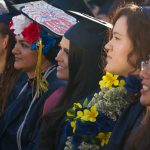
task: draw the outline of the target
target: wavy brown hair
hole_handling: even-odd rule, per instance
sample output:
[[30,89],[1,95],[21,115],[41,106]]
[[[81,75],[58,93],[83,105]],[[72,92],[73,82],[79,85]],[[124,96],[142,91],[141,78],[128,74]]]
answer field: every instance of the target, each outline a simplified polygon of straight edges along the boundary
[[[150,22],[147,15],[144,12],[143,14],[142,8],[134,4],[129,4],[117,10],[114,16],[113,21],[113,25],[115,25],[115,24],[120,17],[123,16],[127,17],[127,24],[128,28],[127,31],[130,39],[133,45],[133,49],[128,55],[128,63],[132,65],[135,69],[140,68],[142,59],[143,60],[148,60],[148,56],[150,53]],[[136,63],[134,60],[133,62],[132,55],[133,57],[136,53],[137,58]]]
[[[150,52],[150,19],[149,14],[150,16],[150,11],[146,13],[146,11],[144,11],[144,5],[143,8],[133,4],[129,4],[125,6],[116,11],[116,13],[114,17],[113,24],[114,25],[119,18],[123,16],[127,17],[128,34],[131,41],[133,45],[133,50],[129,53],[128,57],[128,61],[135,69],[140,68],[141,62],[143,60],[148,60],[149,58],[148,59]],[[147,113],[149,114],[144,116],[144,120],[146,120],[144,124],[139,126],[139,127],[132,132],[127,141],[125,148],[125,150],[145,150],[149,149],[150,145],[150,128],[149,130],[150,124],[150,113]],[[132,57],[135,53],[137,57],[136,63],[132,61]]]
[[0,113],[2,113],[5,109],[7,105],[7,98],[12,89],[12,88],[16,82],[19,76],[19,71],[17,71],[14,67],[14,55],[12,53],[12,49],[14,48],[15,42],[15,38],[13,34],[10,30],[9,27],[5,26],[4,24],[0,23],[0,33],[2,37],[2,38],[8,35],[9,39],[8,37],[7,53],[6,58],[6,62],[3,73],[2,74],[0,77],[0,81],[2,88],[1,86],[0,93]]

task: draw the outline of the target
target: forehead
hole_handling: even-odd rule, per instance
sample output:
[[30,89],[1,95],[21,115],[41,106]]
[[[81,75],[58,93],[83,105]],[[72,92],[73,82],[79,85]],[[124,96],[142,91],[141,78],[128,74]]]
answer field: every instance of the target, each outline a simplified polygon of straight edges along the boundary
[[127,33],[127,27],[128,29],[127,24],[127,17],[125,16],[121,16],[116,22],[113,29],[113,32],[116,32],[122,35],[126,35]]
[[23,37],[22,39],[21,36],[17,35],[15,36],[16,40],[23,40],[24,41]]
[[15,36],[16,41],[20,42],[24,42],[28,44],[31,44],[25,40],[24,39],[24,38],[18,35]]
[[63,37],[60,43],[61,47],[63,47],[69,49],[70,41],[68,39],[63,36]]

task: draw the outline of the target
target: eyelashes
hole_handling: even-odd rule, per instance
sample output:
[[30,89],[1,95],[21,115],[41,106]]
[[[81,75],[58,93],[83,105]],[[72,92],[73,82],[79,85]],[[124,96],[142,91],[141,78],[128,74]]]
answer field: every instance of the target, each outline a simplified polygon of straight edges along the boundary
[[67,48],[63,48],[59,45],[60,50],[63,50],[68,56],[69,54],[69,50]]
[[24,43],[20,43],[23,49],[24,48],[26,49],[30,47],[28,45]]
[[69,55],[69,50],[65,48],[64,50],[67,55]]

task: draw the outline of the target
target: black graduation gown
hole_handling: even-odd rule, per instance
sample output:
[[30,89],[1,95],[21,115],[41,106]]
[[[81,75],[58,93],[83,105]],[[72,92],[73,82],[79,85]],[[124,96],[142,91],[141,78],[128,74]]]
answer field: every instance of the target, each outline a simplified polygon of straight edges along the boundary
[[19,77],[19,78],[13,87],[7,98],[8,99],[7,106],[8,107],[16,98],[18,94],[21,90],[21,86],[22,88],[26,82],[27,82],[28,78],[27,74],[23,72],[22,72]]
[[[33,100],[33,93],[31,92],[35,92],[35,87],[34,89],[28,84],[27,90],[26,90],[16,99],[10,104],[3,115],[0,120],[0,150],[18,150],[17,143],[17,133],[18,129],[23,121],[30,105]],[[56,68],[52,68],[54,69],[48,77],[47,80],[49,84],[48,92],[45,93],[34,102],[27,116],[24,127],[22,131],[21,140],[21,144],[22,150],[32,150],[34,145],[36,145],[34,138],[36,138],[35,134],[36,135],[38,135],[40,126],[40,122],[39,121],[42,114],[43,106],[45,101],[47,97],[53,93],[56,89],[62,86],[64,86],[64,82],[56,78]],[[20,89],[22,88],[21,86]]]
[[112,133],[112,135],[109,142],[107,146],[106,146],[101,150],[122,150],[124,146],[124,142],[125,143],[133,128],[138,118],[144,110],[146,108],[139,103],[135,103],[137,104],[131,104],[126,108],[117,122]]

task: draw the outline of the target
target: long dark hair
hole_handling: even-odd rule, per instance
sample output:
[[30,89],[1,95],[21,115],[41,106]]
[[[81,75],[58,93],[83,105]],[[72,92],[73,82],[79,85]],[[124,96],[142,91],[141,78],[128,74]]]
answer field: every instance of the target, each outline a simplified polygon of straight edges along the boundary
[[2,85],[1,89],[0,90],[1,91],[0,94],[0,113],[2,113],[5,109],[7,105],[7,99],[8,95],[10,92],[12,88],[16,82],[19,76],[19,71],[17,71],[14,67],[14,55],[12,53],[12,49],[14,48],[15,42],[15,38],[13,34],[9,29],[10,28],[4,25],[5,24],[0,23],[0,32],[3,37],[5,37],[7,34],[9,38],[8,37],[7,53],[6,58],[6,62],[3,73],[2,74],[0,78],[0,82]]
[[53,143],[49,143],[49,141],[53,141],[55,139],[55,135],[57,130],[57,126],[60,119],[63,118],[65,113],[67,109],[71,107],[73,103],[78,101],[78,100],[87,96],[91,93],[97,88],[98,88],[98,82],[101,78],[103,73],[103,68],[99,63],[99,61],[101,65],[101,60],[99,60],[101,53],[101,49],[94,50],[96,49],[89,50],[81,48],[72,43],[70,44],[69,57],[69,80],[65,91],[60,101],[60,102],[56,108],[50,111],[48,115],[44,117],[43,123],[42,134],[42,138],[41,149],[47,150],[50,149],[54,149],[54,145],[51,144]]

